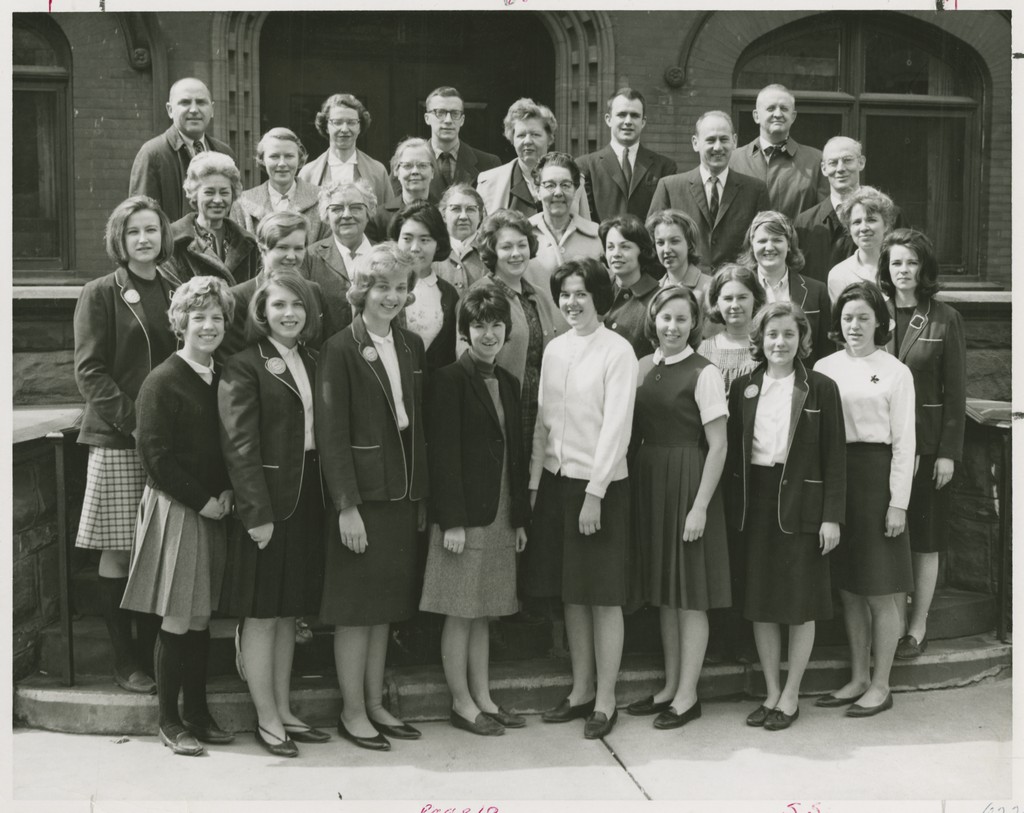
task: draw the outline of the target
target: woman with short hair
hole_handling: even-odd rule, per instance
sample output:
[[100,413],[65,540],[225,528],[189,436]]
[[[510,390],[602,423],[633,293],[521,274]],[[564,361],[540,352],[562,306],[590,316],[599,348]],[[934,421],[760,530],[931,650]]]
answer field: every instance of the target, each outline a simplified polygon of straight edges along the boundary
[[852,239],[857,248],[853,255],[834,266],[827,274],[827,285],[830,301],[835,304],[844,288],[855,282],[878,283],[878,261],[885,236],[892,230],[896,217],[896,208],[891,198],[879,190],[869,186],[861,186],[840,206],[837,213],[841,223]]

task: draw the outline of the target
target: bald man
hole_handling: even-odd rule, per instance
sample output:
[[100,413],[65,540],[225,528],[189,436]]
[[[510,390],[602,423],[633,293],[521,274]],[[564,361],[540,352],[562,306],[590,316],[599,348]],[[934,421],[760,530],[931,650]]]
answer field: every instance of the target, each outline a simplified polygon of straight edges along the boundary
[[191,211],[182,187],[189,162],[198,151],[215,151],[235,157],[228,145],[214,138],[207,133],[214,116],[214,105],[209,90],[201,80],[191,77],[177,80],[171,87],[166,109],[171,125],[165,132],[144,143],[137,154],[132,167],[129,185],[129,195],[144,194],[156,199],[172,223]]
[[761,180],[766,184],[772,208],[784,214],[792,220],[800,213],[828,197],[828,185],[820,169],[822,154],[818,149],[800,144],[790,137],[790,130],[797,116],[794,96],[782,85],[772,83],[759,92],[753,114],[754,121],[759,125],[759,135],[754,140],[733,152],[730,161],[730,168]]

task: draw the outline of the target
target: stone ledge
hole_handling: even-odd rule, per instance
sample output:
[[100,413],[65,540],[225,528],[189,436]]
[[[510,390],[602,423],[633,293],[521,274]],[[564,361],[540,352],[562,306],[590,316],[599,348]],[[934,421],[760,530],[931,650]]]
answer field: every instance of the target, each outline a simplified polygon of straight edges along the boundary
[[53,432],[58,432],[74,427],[84,409],[82,403],[72,405],[48,406],[17,406],[13,407],[12,442],[16,444],[44,437]]

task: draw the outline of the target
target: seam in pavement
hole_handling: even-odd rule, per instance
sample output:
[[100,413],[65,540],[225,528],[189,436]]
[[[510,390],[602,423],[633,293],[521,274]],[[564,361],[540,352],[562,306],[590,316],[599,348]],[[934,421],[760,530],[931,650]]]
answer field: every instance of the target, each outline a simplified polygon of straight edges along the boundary
[[631,772],[618,756],[612,747],[608,743],[606,739],[602,738],[602,742],[611,755],[642,794],[647,801],[651,801],[651,798],[641,784],[636,779]]

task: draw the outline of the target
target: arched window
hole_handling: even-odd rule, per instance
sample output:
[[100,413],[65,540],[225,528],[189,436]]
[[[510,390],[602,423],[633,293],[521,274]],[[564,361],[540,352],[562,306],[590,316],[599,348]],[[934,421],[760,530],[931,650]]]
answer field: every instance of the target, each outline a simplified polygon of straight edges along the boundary
[[758,89],[775,81],[789,87],[797,99],[798,118],[792,132],[797,141],[820,148],[831,136],[843,134],[861,141],[868,162],[861,181],[884,190],[899,205],[907,222],[925,231],[935,242],[943,275],[978,275],[978,226],[983,80],[979,59],[970,48],[936,28],[908,18],[904,27],[892,14],[882,17],[838,12],[802,20],[769,33],[750,45],[735,64],[733,104],[741,145],[758,135],[751,114]]
[[[13,262],[15,270],[38,272],[67,270],[72,264],[72,241],[70,95],[71,62],[69,45],[57,26],[43,13],[13,14],[13,115],[12,120],[13,178]],[[40,281],[40,274],[32,273],[32,281]]]

